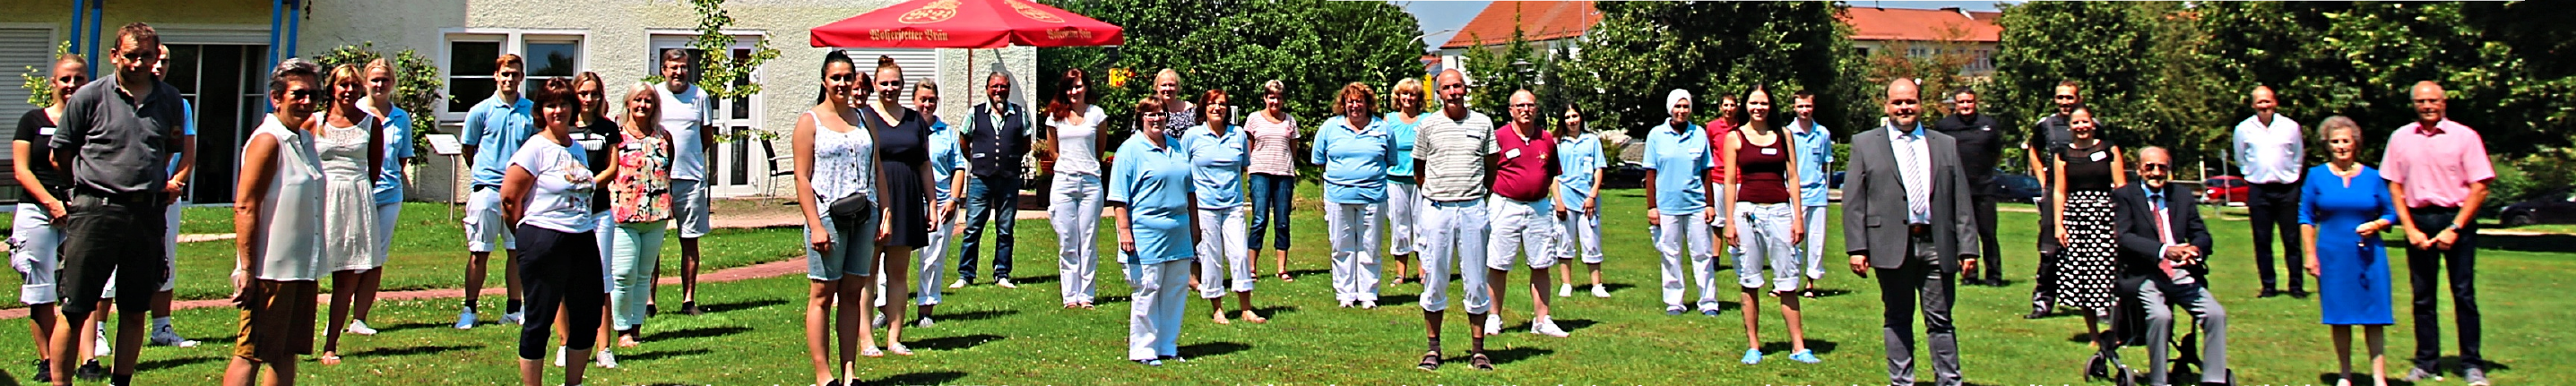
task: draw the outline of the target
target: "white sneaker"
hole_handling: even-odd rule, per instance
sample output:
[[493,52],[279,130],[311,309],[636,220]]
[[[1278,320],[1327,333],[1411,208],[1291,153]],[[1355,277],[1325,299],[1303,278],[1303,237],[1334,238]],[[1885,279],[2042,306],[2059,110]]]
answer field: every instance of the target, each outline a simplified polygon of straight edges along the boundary
[[361,320],[352,320],[348,326],[344,328],[344,332],[357,335],[376,335],[378,331],[369,327]]
[[558,346],[556,351],[553,356],[552,365],[555,367],[564,367],[565,365],[566,348],[564,347]]
[[113,356],[113,345],[105,328],[108,323],[100,323],[97,328],[94,343],[94,357],[108,357]]
[[1591,295],[1597,298],[1609,298],[1610,294],[1605,286],[1597,285],[1591,286]]
[[168,324],[155,327],[149,336],[149,344],[157,346],[194,347],[200,344],[200,342],[186,339],[176,334],[174,328]]
[[618,367],[615,357],[610,350],[602,350],[595,353],[592,364],[596,367],[613,369]]
[[1006,278],[996,279],[996,286],[1009,289],[1014,289],[1019,288],[1015,285],[1012,282]]
[[1377,303],[1373,300],[1369,300],[1365,301],[1362,301],[1360,307],[1364,309],[1373,309],[1378,307]]
[[521,312],[510,312],[503,315],[500,321],[501,324],[523,325],[523,318]]
[[1561,284],[1556,294],[1557,297],[1571,297],[1573,286],[1570,284]]
[[953,282],[946,287],[952,289],[958,289],[964,287],[969,283],[964,279],[960,279]]
[[1499,315],[1493,314],[1488,314],[1485,323],[1486,335],[1493,335],[1500,334],[1502,323]]
[[925,316],[918,320],[915,327],[920,328],[926,328],[933,327],[935,323],[932,318]]
[[1339,300],[1339,306],[1342,308],[1349,308],[1353,307],[1354,303],[1352,300],[1347,299]]
[[1562,330],[1553,323],[1552,319],[1548,318],[1538,318],[1533,321],[1530,332],[1533,334],[1544,335],[1554,337],[1568,337],[1570,334]]

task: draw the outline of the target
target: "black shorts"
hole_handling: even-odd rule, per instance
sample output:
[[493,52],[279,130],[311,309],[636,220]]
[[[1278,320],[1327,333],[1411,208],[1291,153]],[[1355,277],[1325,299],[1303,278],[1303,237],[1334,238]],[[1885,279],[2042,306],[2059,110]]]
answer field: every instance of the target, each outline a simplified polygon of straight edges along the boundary
[[[69,203],[66,216],[55,223],[65,237],[60,253],[62,264],[57,274],[61,311],[64,315],[79,317],[94,311],[113,273],[119,288],[136,289],[158,288],[168,277],[166,245],[160,241],[168,226],[163,218],[166,205],[150,199],[135,201],[111,200],[86,194],[76,194]],[[145,310],[152,298],[148,292],[135,292],[143,295],[120,297],[117,306],[129,310]]]

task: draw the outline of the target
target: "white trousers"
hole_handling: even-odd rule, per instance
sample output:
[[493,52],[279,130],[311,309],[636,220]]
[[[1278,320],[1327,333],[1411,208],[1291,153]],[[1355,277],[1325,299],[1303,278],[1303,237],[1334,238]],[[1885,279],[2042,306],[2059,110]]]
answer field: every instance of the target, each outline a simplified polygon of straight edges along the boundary
[[1381,273],[1381,257],[1378,253],[1381,204],[1370,203],[1352,204],[1326,202],[1324,206],[1329,238],[1332,247],[1331,264],[1336,300],[1343,302],[1377,301]]
[[58,252],[66,236],[51,225],[53,218],[41,204],[17,204],[12,226],[14,232],[7,240],[10,247],[10,266],[22,276],[22,283],[19,295],[20,302],[26,304],[50,304],[60,300],[56,288],[57,270],[60,262]]
[[[912,298],[916,305],[938,305],[941,298],[940,290],[944,289],[940,283],[944,260],[954,229],[956,213],[952,213],[946,218],[935,218],[932,230],[927,233],[929,245],[914,249],[913,259],[918,262],[919,269],[910,277],[913,283]],[[875,275],[874,302],[877,307],[884,307],[889,299],[887,264],[877,264]],[[910,267],[898,267],[898,269],[910,269]]]
[[1450,202],[1429,202],[1422,206],[1417,227],[1423,242],[1419,262],[1426,274],[1420,304],[1426,312],[1437,312],[1447,310],[1448,277],[1454,270],[1460,276],[1464,290],[1462,296],[1470,314],[1486,314],[1494,305],[1486,290],[1488,272],[1481,266],[1485,256],[1488,231],[1487,213],[1482,199]]
[[1388,198],[1381,211],[1386,214],[1387,253],[1400,256],[1413,254],[1419,250],[1416,224],[1418,212],[1422,211],[1423,200],[1420,196],[1418,185],[1391,181],[1388,184]]
[[1176,260],[1167,262],[1137,265],[1128,270],[1130,282],[1135,283],[1130,310],[1127,360],[1146,360],[1178,355],[1176,341],[1181,331],[1187,297],[1184,290],[1187,286],[1189,260]]
[[1199,239],[1195,247],[1201,280],[1197,289],[1202,298],[1221,298],[1230,287],[1233,292],[1250,292],[1254,290],[1255,279],[1251,273],[1253,263],[1246,242],[1246,217],[1250,210],[1248,205],[1238,205],[1230,208],[1214,209],[1195,209],[1194,214],[1199,225]]
[[1559,260],[1568,260],[1580,257],[1583,263],[1596,264],[1605,262],[1602,246],[1599,214],[1569,210],[1566,217],[1556,219],[1556,223],[1560,236],[1556,256]]
[[1735,219],[1743,226],[1737,230],[1740,255],[1735,266],[1739,286],[1748,289],[1759,289],[1765,284],[1764,267],[1768,266],[1771,271],[1769,281],[1775,292],[1800,289],[1801,271],[1805,268],[1804,260],[1794,252],[1791,232],[1796,225],[1791,223],[1792,211],[1797,209],[1794,203],[1759,204],[1739,202],[1733,205]]
[[[1695,287],[1701,294],[1696,303],[1698,310],[1718,310],[1719,304],[1716,296],[1717,288],[1713,266],[1713,244],[1705,210],[1696,210],[1685,213],[1662,213],[1660,224],[1650,231],[1656,238],[1656,247],[1662,258],[1661,280],[1662,299],[1668,309],[1685,308],[1685,280],[1690,278],[1690,287]],[[1686,257],[1689,271],[1684,271]]]
[[1061,303],[1094,302],[1096,287],[1095,275],[1099,259],[1095,237],[1100,223],[1103,202],[1101,178],[1095,174],[1058,174],[1050,189],[1048,210],[1050,219],[1058,237],[1058,257]]
[[1803,256],[1805,264],[1803,272],[1808,280],[1820,280],[1826,273],[1824,262],[1827,220],[1825,216],[1827,211],[1827,206],[1802,206],[1804,218],[1805,236],[1804,242],[1799,244],[1799,255]]
[[1516,255],[1533,269],[1542,270],[1552,267],[1556,261],[1554,243],[1557,237],[1551,203],[1545,200],[1525,202],[1513,200],[1497,195],[1491,197],[1487,205],[1489,222],[1492,229],[1488,239],[1486,266],[1494,270],[1509,271],[1513,266]]

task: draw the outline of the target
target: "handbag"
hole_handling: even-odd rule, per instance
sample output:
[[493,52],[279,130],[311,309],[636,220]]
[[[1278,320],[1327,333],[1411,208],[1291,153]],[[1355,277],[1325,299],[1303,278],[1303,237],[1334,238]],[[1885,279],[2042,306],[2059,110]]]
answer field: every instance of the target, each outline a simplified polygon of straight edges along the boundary
[[[832,201],[828,206],[827,210],[835,228],[843,230],[845,234],[857,234],[857,227],[861,224],[861,220],[874,215],[876,205],[863,194],[854,193]],[[868,235],[875,235],[869,231]]]

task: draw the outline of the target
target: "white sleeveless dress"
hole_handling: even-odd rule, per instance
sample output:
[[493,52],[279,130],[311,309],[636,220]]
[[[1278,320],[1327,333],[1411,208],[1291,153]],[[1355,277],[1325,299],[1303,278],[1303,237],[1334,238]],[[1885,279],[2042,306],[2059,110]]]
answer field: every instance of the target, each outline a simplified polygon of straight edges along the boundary
[[369,178],[373,171],[368,162],[369,151],[368,140],[373,137],[374,117],[359,120],[353,127],[334,127],[324,124],[325,133],[314,138],[327,187],[323,196],[324,224],[322,236],[325,267],[332,271],[367,270],[381,268],[387,259],[373,247],[374,234],[377,230],[372,194],[373,184]]
[[325,186],[312,137],[283,127],[272,117],[252,135],[269,134],[278,141],[272,180],[256,216],[264,228],[260,242],[253,245],[250,253],[262,262],[256,278],[277,281],[310,281],[318,279],[328,262],[322,259],[321,234],[313,231],[327,222],[321,214]]

